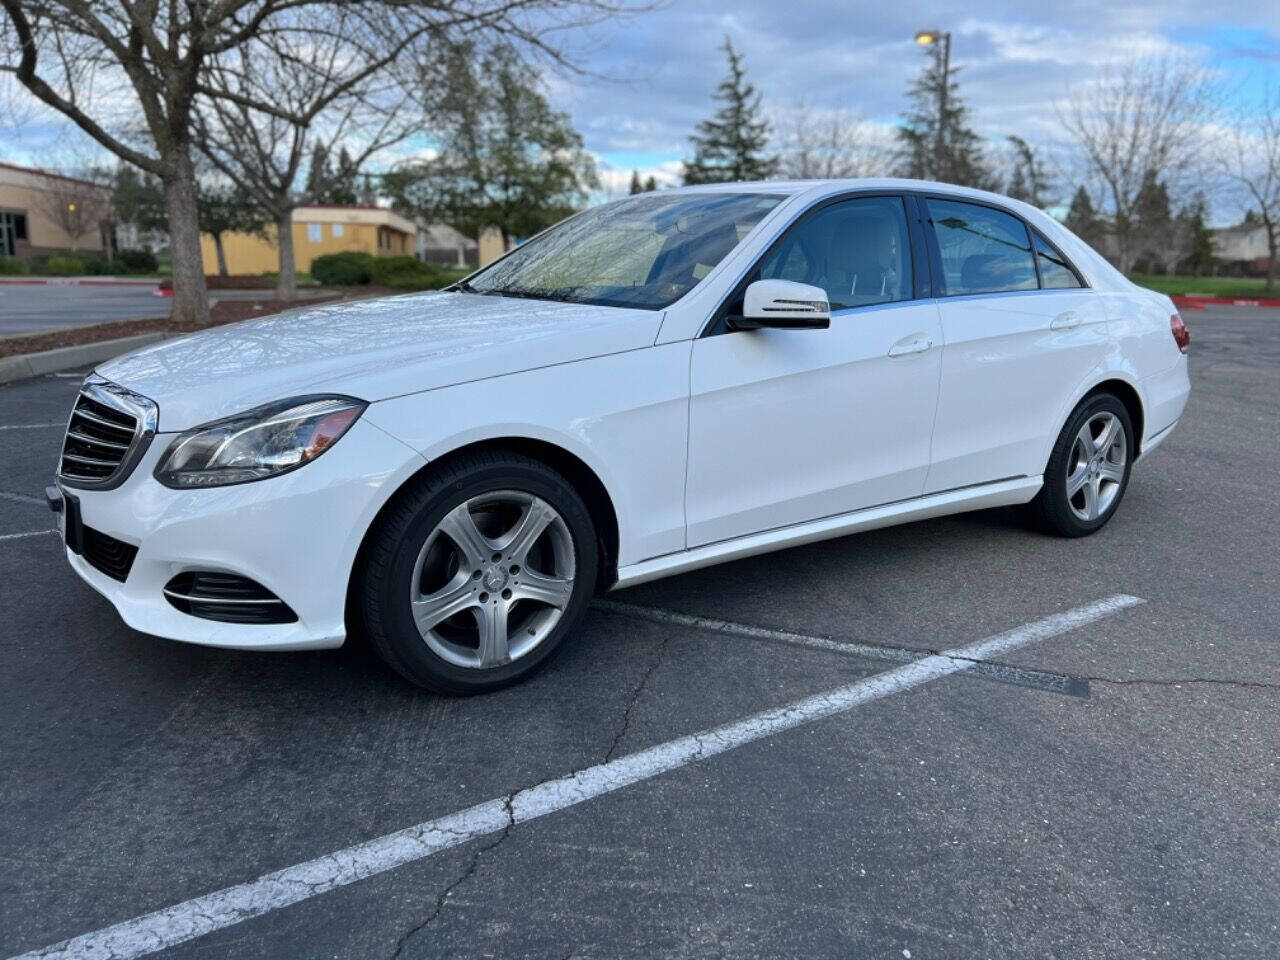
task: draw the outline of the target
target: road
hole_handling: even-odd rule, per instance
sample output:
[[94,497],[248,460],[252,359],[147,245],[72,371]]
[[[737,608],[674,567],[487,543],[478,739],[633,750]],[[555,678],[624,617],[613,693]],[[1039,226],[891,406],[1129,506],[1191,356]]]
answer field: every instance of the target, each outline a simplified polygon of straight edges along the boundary
[[[230,896],[234,921],[164,951],[173,958],[547,957],[1192,958],[1280,957],[1280,508],[1274,487],[1280,461],[1280,312],[1225,308],[1191,314],[1194,392],[1183,422],[1164,447],[1140,464],[1117,518],[1095,537],[1070,542],[1026,532],[1008,510],[917,523],[725,565],[610,595],[555,664],[522,686],[480,699],[438,699],[407,687],[356,643],[337,651],[286,655],[212,651],[135,634],[68,567],[38,494],[50,476],[76,379],[51,377],[0,387],[0,580],[4,610],[0,680],[0,957],[35,950],[312,860],[304,885],[253,887]],[[478,805],[428,850],[402,839],[350,848]],[[1142,600],[1072,628],[1046,629],[1043,620],[1120,594]],[[1001,644],[957,659],[904,660],[998,636]],[[206,923],[217,905],[204,900],[177,908],[175,925]],[[684,754],[681,737],[748,718]],[[135,948],[148,941],[149,921],[125,928]],[[822,647],[821,638],[890,649]],[[356,881],[340,865],[360,862],[370,875]],[[554,780],[586,769],[569,790]]]
[[172,300],[155,295],[156,285],[120,284],[5,284],[0,284],[0,336],[48,331],[105,322],[169,316]]
[[[45,332],[106,322],[169,317],[172,298],[155,296],[156,285],[124,284],[22,284],[0,283],[0,336]],[[211,293],[211,300],[239,299],[268,300],[274,298],[274,290],[221,290]],[[327,292],[315,287],[300,291],[300,297],[320,296]]]

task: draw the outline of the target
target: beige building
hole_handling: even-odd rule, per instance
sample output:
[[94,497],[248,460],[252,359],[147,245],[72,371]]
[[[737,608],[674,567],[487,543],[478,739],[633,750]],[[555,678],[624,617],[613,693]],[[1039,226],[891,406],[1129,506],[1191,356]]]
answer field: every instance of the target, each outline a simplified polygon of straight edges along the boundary
[[1214,230],[1211,239],[1214,256],[1228,264],[1243,268],[1249,272],[1261,274],[1266,272],[1269,260],[1269,251],[1266,228],[1262,223],[1245,223],[1236,226]]
[[34,256],[73,251],[100,253],[109,247],[111,233],[111,188],[91,182],[35,169],[0,163],[0,258],[14,257],[26,260]]
[[[414,255],[418,227],[414,222],[387,209],[372,206],[342,205],[300,206],[293,211],[292,226],[296,269],[301,272],[310,272],[312,260],[321,255],[349,251],[361,251],[376,256]],[[233,275],[256,275],[279,271],[279,259],[274,225],[268,225],[265,237],[239,233],[225,234],[222,239],[228,272]],[[217,274],[219,270],[216,246],[212,236],[203,234],[201,240],[205,274]]]

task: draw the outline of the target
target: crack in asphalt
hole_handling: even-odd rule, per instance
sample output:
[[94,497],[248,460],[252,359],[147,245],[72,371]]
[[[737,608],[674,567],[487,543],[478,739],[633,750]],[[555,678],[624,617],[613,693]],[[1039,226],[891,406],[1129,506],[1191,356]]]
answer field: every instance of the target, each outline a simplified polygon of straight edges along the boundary
[[0,499],[21,503],[35,505],[47,508],[47,502],[42,498],[4,490],[0,490]]
[[515,817],[512,805],[516,796],[526,788],[522,788],[505,795],[502,802],[507,818],[506,825],[494,840],[477,848],[468,863],[464,871],[456,878],[444,887],[436,899],[434,908],[430,915],[401,936],[392,955],[392,960],[400,960],[410,942],[439,918],[449,897],[476,873],[482,857],[505,842],[515,824]]
[[[523,786],[505,795],[501,800],[508,820],[501,833],[492,841],[476,849],[463,872],[443,888],[437,897],[432,913],[400,936],[390,960],[401,960],[411,942],[438,919],[452,894],[475,875],[482,857],[505,842],[516,822],[513,805],[518,797],[533,788],[529,786]],[[651,660],[635,687],[623,713],[622,722],[608,749],[602,762],[606,763],[613,759],[631,726],[632,712],[643,695],[651,677],[664,658],[671,637],[664,637],[658,644]],[[573,770],[564,779],[573,779],[581,771]]]
[[637,684],[628,702],[623,714],[622,723],[610,746],[605,755],[603,762],[608,762],[613,758],[630,728],[631,724],[632,713],[643,694],[652,675],[663,659],[670,642],[670,635],[665,635],[658,645],[650,663]]
[[[604,611],[660,622],[668,621],[710,633],[794,642],[817,641],[834,649],[845,647],[848,653],[880,659],[908,662],[931,656],[943,656],[994,671],[1012,671],[1045,680],[1074,681],[1083,686],[1083,696],[1088,697],[1087,685],[1093,682],[1123,686],[1154,686],[1173,687],[1205,685],[1261,690],[1280,690],[1280,683],[1208,677],[1171,678],[1121,678],[1048,672],[1037,668],[1021,667],[1001,660],[960,656],[935,647],[904,647],[839,639],[819,634],[805,634],[771,628],[615,601],[597,601],[596,606]],[[625,720],[629,720],[630,710],[648,678],[647,672],[629,706]],[[625,728],[614,741],[615,749],[625,732]],[[1003,679],[997,675],[988,679]]]
[[1197,677],[1168,679],[1158,678],[1114,678],[1099,676],[1088,676],[1081,678],[1093,682],[1116,685],[1142,685],[1178,687],[1186,685],[1203,685],[1226,686],[1247,689],[1280,690],[1280,684],[1262,681],[1249,681],[1224,678]]

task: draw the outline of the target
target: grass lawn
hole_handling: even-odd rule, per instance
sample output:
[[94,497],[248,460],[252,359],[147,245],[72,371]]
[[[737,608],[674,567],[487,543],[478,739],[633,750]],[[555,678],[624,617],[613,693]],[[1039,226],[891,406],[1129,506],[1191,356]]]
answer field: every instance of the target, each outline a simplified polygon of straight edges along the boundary
[[1149,275],[1133,275],[1129,278],[1135,283],[1168,295],[1193,295],[1197,294],[1216,297],[1241,298],[1259,298],[1280,296],[1279,292],[1266,293],[1265,280],[1261,278],[1210,277]]

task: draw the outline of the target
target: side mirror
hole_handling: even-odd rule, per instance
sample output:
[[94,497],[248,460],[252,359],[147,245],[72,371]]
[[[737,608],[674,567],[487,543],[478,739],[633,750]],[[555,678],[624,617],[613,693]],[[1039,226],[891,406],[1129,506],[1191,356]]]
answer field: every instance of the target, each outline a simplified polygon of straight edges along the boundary
[[742,330],[769,328],[798,329],[811,328],[824,329],[830,327],[830,307],[826,292],[820,287],[779,279],[757,280],[748,286],[745,293],[743,316],[730,318],[731,327]]

